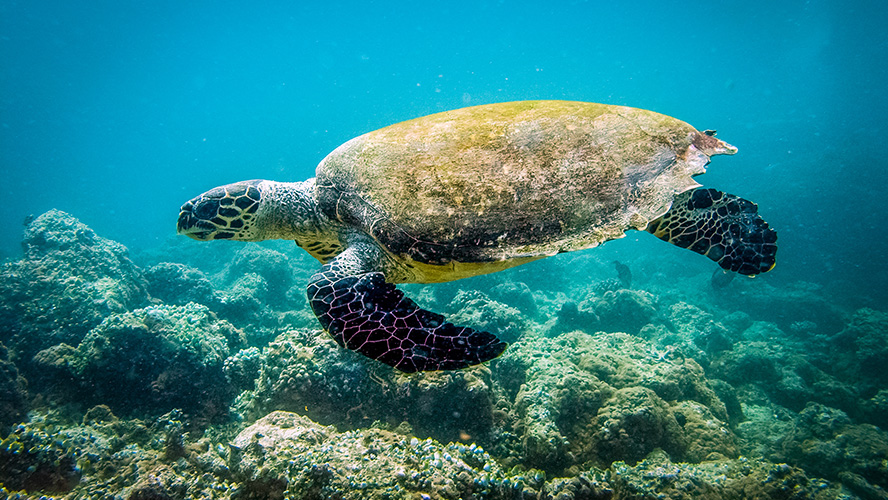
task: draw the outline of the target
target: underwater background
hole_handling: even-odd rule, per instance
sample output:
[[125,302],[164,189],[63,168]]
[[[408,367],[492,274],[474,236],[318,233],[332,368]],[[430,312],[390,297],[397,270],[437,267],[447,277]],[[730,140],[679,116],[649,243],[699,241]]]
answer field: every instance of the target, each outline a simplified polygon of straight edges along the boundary
[[[888,239],[883,235],[888,178],[884,141],[888,112],[888,5],[879,1],[615,2],[79,2],[2,0],[0,6],[0,186],[0,498],[560,498],[888,498]],[[562,255],[492,275],[443,284],[401,287],[424,307],[445,314],[450,322],[492,331],[513,344],[500,359],[470,370],[407,376],[340,348],[320,328],[305,301],[305,284],[318,264],[291,242],[201,243],[174,234],[180,204],[215,186],[245,179],[304,180],[327,153],[354,136],[403,120],[470,105],[529,99],[564,99],[634,106],[674,116],[739,147],[739,155],[715,158],[698,182],[753,200],[779,236],[776,269],[752,279],[721,280],[712,261],[635,231],[595,249]]]

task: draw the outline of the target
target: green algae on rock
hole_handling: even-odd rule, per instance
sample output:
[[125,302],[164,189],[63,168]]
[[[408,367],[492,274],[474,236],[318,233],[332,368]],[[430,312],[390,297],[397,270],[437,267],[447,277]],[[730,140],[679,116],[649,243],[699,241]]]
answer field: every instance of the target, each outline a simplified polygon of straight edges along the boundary
[[64,368],[73,379],[68,401],[81,401],[106,404],[117,412],[132,413],[167,411],[173,408],[182,408],[211,420],[225,417],[229,404],[234,395],[223,374],[223,364],[228,357],[245,345],[243,333],[224,320],[219,320],[203,305],[191,303],[182,306],[159,305],[108,316],[102,323],[90,331],[76,348],[62,344],[43,351],[34,360],[58,374]]
[[285,410],[307,415],[315,421],[345,429],[354,429],[378,421],[394,427],[406,421],[419,435],[430,436],[443,441],[458,440],[463,433],[480,442],[489,439],[494,425],[493,406],[494,398],[489,368],[478,368],[462,371],[408,376],[387,370],[352,353],[338,348],[330,338],[314,330],[288,330],[282,334],[262,352],[262,362],[255,390],[241,396],[243,410],[249,417],[256,418],[274,410]]
[[26,386],[26,382],[19,372],[16,366],[9,360],[8,349],[0,342],[0,435],[7,431],[9,426],[20,421],[25,415],[28,407]]
[[[267,497],[318,499],[324,498],[413,500],[418,498],[439,499],[492,499],[537,498],[541,491],[545,491],[545,476],[539,473],[511,474],[503,470],[489,454],[475,444],[441,444],[431,439],[421,440],[375,428],[337,433],[333,428],[321,426],[304,417],[289,412],[272,412],[240,433],[233,441],[230,463],[234,476],[244,488]],[[587,482],[587,498],[608,499],[613,494],[606,486],[593,480]],[[561,489],[567,496],[558,498],[574,498],[569,488],[559,483],[559,487],[548,490],[557,495]]]
[[26,228],[22,244],[24,254],[21,259],[2,264],[0,286],[0,339],[17,357],[28,359],[40,350],[63,342],[75,345],[108,315],[147,305],[146,283],[139,270],[131,261],[124,246],[96,235],[94,231],[69,214],[56,210],[50,210],[32,221]]
[[162,262],[147,269],[144,274],[148,285],[148,291],[152,297],[168,305],[184,305],[190,302],[200,303],[212,308],[216,305],[218,301],[213,286],[205,274],[199,270],[180,263]]
[[519,418],[516,430],[524,447],[522,463],[560,474],[567,468],[590,463],[604,468],[615,460],[638,461],[658,447],[666,449],[674,459],[695,460],[713,453],[734,457],[737,453],[724,404],[708,384],[701,367],[691,359],[677,356],[665,358],[652,351],[652,346],[643,340],[624,334],[590,334],[571,332],[552,339],[527,337],[500,361],[495,370],[495,378],[507,388],[511,377],[520,387],[514,402]]
[[845,471],[858,476],[857,482],[863,481],[888,489],[888,432],[869,424],[856,424],[842,411],[816,403],[809,403],[796,418],[791,432],[785,435],[782,441],[782,449],[776,454],[777,458],[797,465],[811,474],[835,480]]

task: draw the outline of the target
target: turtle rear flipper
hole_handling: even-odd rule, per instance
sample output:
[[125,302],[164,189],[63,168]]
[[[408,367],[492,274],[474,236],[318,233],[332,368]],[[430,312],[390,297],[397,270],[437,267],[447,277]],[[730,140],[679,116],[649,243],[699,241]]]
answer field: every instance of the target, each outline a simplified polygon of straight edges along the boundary
[[312,277],[308,287],[309,303],[324,329],[342,346],[406,372],[448,370],[461,369],[493,359],[503,352],[508,345],[492,334],[447,323],[441,315],[422,309],[393,285],[387,282],[382,272],[365,270],[376,268],[378,251],[371,243],[352,245],[323,267]]
[[771,270],[775,264],[777,233],[758,215],[756,204],[745,199],[710,188],[699,188],[676,195],[671,209],[648,226],[648,231],[663,240],[704,255],[716,262],[724,269],[747,275],[754,275]]

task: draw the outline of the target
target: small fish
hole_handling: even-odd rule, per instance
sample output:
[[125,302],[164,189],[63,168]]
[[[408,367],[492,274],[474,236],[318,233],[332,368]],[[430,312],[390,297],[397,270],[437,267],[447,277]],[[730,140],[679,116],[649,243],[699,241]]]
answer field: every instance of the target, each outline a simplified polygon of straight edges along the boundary
[[617,272],[619,281],[624,288],[631,288],[632,276],[630,268],[626,265],[620,262],[615,260],[613,263]]

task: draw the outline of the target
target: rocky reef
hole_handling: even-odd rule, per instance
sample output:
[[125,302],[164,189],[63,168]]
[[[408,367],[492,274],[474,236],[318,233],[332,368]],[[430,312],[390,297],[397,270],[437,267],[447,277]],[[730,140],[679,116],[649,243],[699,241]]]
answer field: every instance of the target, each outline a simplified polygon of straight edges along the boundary
[[[454,372],[403,374],[338,346],[307,311],[303,285],[316,265],[290,244],[200,246],[193,252],[180,242],[132,258],[120,244],[105,240],[67,213],[51,211],[31,221],[24,234],[22,257],[2,264],[0,304],[0,498],[164,499],[168,498],[433,499],[867,499],[887,498],[888,478],[888,387],[884,369],[888,313],[871,309],[844,312],[806,283],[752,294],[751,284],[736,280],[715,291],[632,276],[627,263],[589,262],[573,255],[568,263],[605,273],[582,286],[560,288],[525,271],[409,290],[426,307],[445,312],[451,321],[497,332],[513,343],[504,355],[488,364]],[[764,305],[769,301],[784,308],[779,314]],[[570,273],[552,267],[567,283]]]
[[[120,244],[100,237],[91,229],[67,213],[52,210],[34,219],[26,228],[22,242],[23,254],[21,259],[3,263],[1,271],[3,278],[0,282],[0,339],[10,350],[14,359],[29,360],[36,352],[60,343],[77,345],[89,331],[111,314],[121,313],[149,304],[144,276],[130,259],[126,248]],[[19,368],[28,368],[26,363]]]

